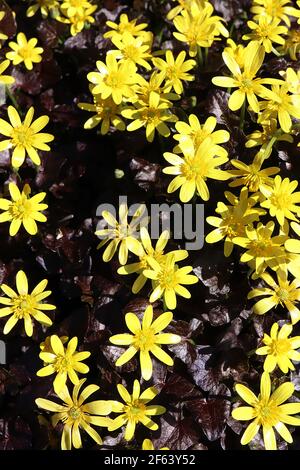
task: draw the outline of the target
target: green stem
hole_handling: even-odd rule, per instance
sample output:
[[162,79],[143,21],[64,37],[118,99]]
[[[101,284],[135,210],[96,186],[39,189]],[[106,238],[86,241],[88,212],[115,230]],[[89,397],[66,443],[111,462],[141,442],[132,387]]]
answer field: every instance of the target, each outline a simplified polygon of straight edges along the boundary
[[6,86],[6,91],[8,96],[10,100],[14,106],[18,111],[19,113],[20,109],[19,111],[19,106],[17,102],[15,97],[8,86]]
[[17,178],[20,182],[22,181],[21,177],[17,168],[13,167],[12,166],[13,171],[15,174]]
[[233,30],[235,29],[235,25],[234,22],[233,22],[230,29],[229,34],[230,39],[232,36]]
[[240,125],[239,127],[242,131],[244,128],[245,117],[246,109],[246,98],[243,104],[241,109],[240,120]]
[[206,65],[208,61],[208,56],[209,48],[207,47],[205,48],[204,49],[204,65]]
[[198,63],[199,67],[203,67],[203,56],[202,49],[199,45],[197,50],[198,54],[197,55],[198,59]]
[[272,46],[272,51],[277,57],[281,57],[281,54],[273,47]]

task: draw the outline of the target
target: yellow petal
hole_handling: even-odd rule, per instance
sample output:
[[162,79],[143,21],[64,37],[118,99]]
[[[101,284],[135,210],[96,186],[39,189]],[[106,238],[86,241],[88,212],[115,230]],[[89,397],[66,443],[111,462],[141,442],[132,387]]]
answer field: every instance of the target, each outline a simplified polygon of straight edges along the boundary
[[257,414],[254,409],[254,408],[246,406],[242,406],[232,410],[232,417],[237,420],[246,420],[244,421],[250,420],[256,417],[258,415]]
[[16,276],[16,285],[18,292],[20,295],[24,295],[28,294],[28,283],[26,274],[23,272],[25,271],[19,270]]
[[241,444],[244,445],[245,445],[252,441],[258,432],[260,427],[260,426],[255,419],[254,421],[249,424],[244,433],[241,439]]
[[266,451],[267,450],[276,450],[277,448],[275,435],[274,431],[272,427],[267,427],[263,426],[263,437]]
[[241,398],[247,403],[252,406],[254,406],[257,402],[258,401],[257,398],[253,392],[247,387],[241,384],[237,384],[235,387],[236,391]]

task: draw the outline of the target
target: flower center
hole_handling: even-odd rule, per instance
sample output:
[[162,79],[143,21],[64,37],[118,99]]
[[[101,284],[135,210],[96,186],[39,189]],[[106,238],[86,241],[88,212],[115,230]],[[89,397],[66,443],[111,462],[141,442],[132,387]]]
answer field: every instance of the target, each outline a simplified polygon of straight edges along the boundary
[[264,426],[268,427],[275,426],[279,420],[279,417],[278,408],[275,403],[272,402],[272,400],[266,401],[268,400],[260,400],[254,407],[257,412],[260,423]]
[[281,301],[285,301],[289,300],[290,296],[290,294],[288,290],[283,288],[279,288],[276,293],[279,298]]
[[137,348],[143,351],[147,351],[151,350],[151,349],[155,343],[155,334],[153,329],[152,328],[149,328],[141,330],[139,332],[135,334],[134,345]]
[[15,128],[14,128],[11,135],[12,139],[12,144],[15,145],[20,145],[24,146],[29,145],[31,141],[34,134],[31,128],[27,126],[23,125],[20,126]]
[[160,273],[158,278],[158,282],[163,289],[172,288],[173,288],[177,285],[178,285],[175,267],[173,266],[171,267],[163,267]]
[[269,347],[270,347],[270,350],[271,354],[276,355],[281,355],[285,354],[289,352],[291,348],[290,347],[290,343],[288,339],[276,339],[278,340],[273,340]]
[[120,239],[124,239],[131,235],[133,232],[129,224],[125,223],[119,223],[121,224],[117,224],[115,231],[116,231],[116,238]]
[[35,302],[34,298],[30,295],[26,294],[22,295],[19,295],[19,296],[12,299],[13,304],[11,308],[12,308],[14,315],[16,315],[18,319],[21,319],[28,315],[32,314],[34,312],[35,308]]
[[122,86],[121,80],[120,79],[120,75],[118,71],[114,71],[112,72],[111,72],[107,75],[104,77],[104,81],[108,87],[113,88],[121,88]]
[[206,180],[205,176],[207,171],[207,167],[203,161],[201,162],[198,160],[194,159],[189,161],[187,160],[185,163],[181,164],[180,169],[182,174],[186,179],[191,180],[195,180],[198,176],[199,178],[199,176]]
[[243,75],[242,75],[239,80],[239,84],[240,90],[246,93],[252,91],[253,89],[253,80],[250,78],[246,77]]
[[153,124],[156,128],[157,126],[161,120],[161,113],[159,109],[152,107],[148,107],[144,109],[142,113],[142,119],[146,121],[149,124]]
[[128,59],[134,61],[134,62],[140,57],[140,53],[139,48],[134,45],[130,44],[131,45],[127,45],[123,50],[123,54],[125,59]]
[[55,361],[54,366],[57,371],[60,372],[66,371],[69,367],[70,366],[70,362],[69,358],[64,355],[58,355]]
[[225,219],[224,220],[224,224],[227,224],[223,227],[221,227],[226,233],[226,234],[229,238],[233,238],[237,236],[241,236],[245,233],[244,224],[239,221],[233,216],[232,215]]
[[256,240],[252,242],[252,246],[256,257],[267,257],[271,255],[273,246],[271,240],[269,239],[259,239],[261,240]]
[[271,33],[271,29],[268,25],[264,25],[256,29],[258,36],[264,39],[269,37]]
[[31,58],[33,53],[32,48],[26,45],[22,47],[18,50],[19,57],[20,56],[24,59],[29,59]]
[[256,192],[259,188],[260,184],[262,183],[263,179],[264,178],[259,175],[259,170],[251,165],[249,167],[250,172],[251,171],[244,179],[244,184],[249,187],[250,191],[252,191]]
[[69,417],[74,421],[81,417],[82,413],[79,407],[77,407],[73,406],[68,412]]
[[167,77],[171,80],[177,79],[180,74],[180,69],[179,71],[175,64],[174,66],[168,66],[167,71]]
[[10,213],[14,219],[20,219],[22,220],[28,216],[31,212],[31,204],[30,200],[23,198],[19,200],[14,202],[10,205],[9,210]]
[[125,406],[125,412],[129,420],[132,420],[136,422],[139,422],[145,415],[146,406],[140,401],[139,400],[135,400],[129,405]]
[[116,114],[116,112],[117,106],[112,103],[109,105],[106,103],[104,106],[104,102],[98,102],[96,101],[94,102],[95,106],[95,110],[99,117],[103,118],[104,119],[109,118],[114,115]]
[[281,210],[288,209],[291,205],[292,207],[292,199],[291,194],[287,194],[284,192],[278,192],[277,194],[273,194],[270,198],[271,204],[277,208],[277,209]]

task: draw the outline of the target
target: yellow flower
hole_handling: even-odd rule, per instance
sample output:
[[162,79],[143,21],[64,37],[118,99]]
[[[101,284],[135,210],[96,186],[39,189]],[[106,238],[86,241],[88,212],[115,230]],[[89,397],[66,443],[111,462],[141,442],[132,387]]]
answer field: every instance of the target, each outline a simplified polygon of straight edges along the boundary
[[52,325],[52,320],[41,311],[44,310],[53,310],[57,307],[53,305],[40,302],[50,295],[52,291],[45,291],[48,282],[45,278],[35,287],[31,293],[28,293],[28,282],[26,274],[20,270],[16,276],[16,283],[17,293],[6,284],[2,284],[0,287],[7,297],[0,297],[0,303],[6,306],[0,309],[0,317],[11,315],[5,325],[3,332],[4,334],[8,334],[20,319],[24,321],[24,326],[27,336],[32,336],[33,332],[33,319],[48,327]]
[[71,24],[70,31],[72,36],[75,36],[84,29],[86,23],[94,23],[95,19],[93,18],[92,14],[96,11],[97,7],[96,5],[90,5],[87,8],[80,10],[79,9],[75,15],[68,16],[68,9],[61,8],[61,13],[67,17],[61,16],[57,16],[56,19],[61,22],[65,24]]
[[189,285],[197,283],[198,279],[195,275],[191,275],[192,270],[192,266],[186,266],[179,268],[177,264],[175,264],[175,255],[171,253],[164,256],[159,264],[154,258],[149,258],[148,262],[151,267],[151,269],[144,270],[144,275],[152,281],[153,290],[150,296],[150,302],[152,303],[162,297],[168,309],[173,310],[176,308],[177,303],[176,294],[187,299],[191,298],[191,293],[182,285],[184,284]]
[[172,105],[172,100],[176,100],[180,99],[180,96],[174,93],[167,92],[167,88],[166,85],[162,85],[163,81],[163,78],[156,69],[151,75],[148,81],[144,79],[141,75],[138,75],[138,82],[135,86],[135,90],[136,96],[130,99],[133,104],[137,102],[146,106],[149,104],[150,94],[154,92],[160,95],[161,100],[167,102],[170,108]]
[[125,404],[115,401],[112,405],[112,412],[121,413],[118,417],[114,419],[108,428],[109,431],[113,431],[121,427],[126,424],[125,436],[125,440],[130,441],[134,436],[136,426],[139,422],[154,432],[159,426],[148,416],[154,416],[163,414],[166,410],[163,406],[155,405],[148,405],[148,403],[154,399],[159,392],[155,387],[148,388],[140,395],[140,385],[137,379],[134,382],[132,395],[131,396],[122,384],[118,384],[117,387],[119,393]]
[[261,168],[263,161],[258,154],[255,158],[252,164],[247,165],[241,161],[232,159],[231,163],[237,170],[229,170],[228,173],[237,178],[228,185],[231,187],[246,186],[250,192],[255,192],[259,191],[263,184],[268,185],[272,185],[272,179],[269,177],[279,172],[281,170],[277,167],[269,167],[262,170]]
[[264,48],[267,53],[271,53],[273,49],[273,43],[284,45],[285,40],[281,35],[286,35],[288,30],[286,26],[280,25],[281,21],[280,19],[272,19],[266,16],[262,16],[258,18],[258,23],[251,21],[247,21],[248,27],[254,32],[243,35],[242,39],[245,40],[257,41],[262,44]]
[[12,61],[14,66],[24,62],[26,69],[31,70],[33,69],[33,64],[41,62],[42,58],[43,48],[39,47],[36,47],[38,40],[35,38],[31,38],[28,42],[24,33],[20,32],[17,36],[17,42],[9,41],[9,46],[13,51],[6,53],[6,58]]
[[245,46],[242,44],[236,44],[231,38],[227,38],[227,47],[224,48],[224,52],[225,52],[232,56],[233,60],[234,59],[241,69],[244,67],[244,52]]
[[219,201],[218,203],[216,211],[221,217],[210,216],[206,219],[209,224],[216,228],[206,236],[206,243],[216,243],[225,238],[224,245],[224,254],[226,258],[231,255],[234,245],[232,241],[234,237],[244,237],[246,233],[245,228],[247,226],[255,221],[258,221],[261,214],[259,209],[251,208],[258,202],[253,198],[248,198],[248,191],[245,187],[241,190],[240,197],[237,201],[232,201],[232,194],[230,193],[225,193],[225,197],[233,202],[233,205],[229,206]]
[[91,353],[87,351],[78,352],[76,350],[78,343],[78,338],[74,337],[70,340],[65,348],[60,338],[56,335],[52,335],[50,338],[51,347],[53,352],[43,351],[39,354],[40,359],[44,362],[44,367],[37,372],[37,376],[44,377],[49,375],[56,374],[53,384],[55,393],[58,393],[62,391],[65,386],[68,377],[75,386],[79,383],[79,379],[77,373],[78,372],[86,374],[89,370],[89,367],[81,362],[89,357]]
[[189,202],[197,191],[200,197],[205,201],[209,200],[210,195],[206,182],[207,178],[223,181],[229,179],[229,174],[226,172],[217,168],[228,161],[227,155],[217,156],[218,150],[213,142],[212,138],[208,137],[195,150],[191,140],[189,145],[187,141],[181,146],[184,153],[183,158],[177,155],[169,152],[164,152],[164,158],[172,165],[163,169],[164,174],[175,175],[175,177],[168,186],[168,193],[174,192],[180,188],[179,198],[183,202]]
[[0,142],[0,152],[8,148],[14,148],[12,156],[12,166],[15,168],[19,168],[25,160],[26,152],[35,165],[40,165],[41,161],[39,156],[37,150],[49,151],[50,147],[46,144],[54,140],[54,135],[39,132],[50,122],[48,116],[42,116],[32,122],[34,114],[34,108],[32,107],[28,110],[23,122],[22,122],[17,110],[13,106],[9,106],[8,111],[9,123],[2,119],[0,119],[0,133],[8,138]]
[[268,373],[264,372],[261,378],[260,389],[260,393],[258,397],[248,388],[241,384],[236,384],[236,391],[249,406],[244,406],[236,408],[231,412],[234,419],[244,421],[253,420],[246,429],[241,439],[241,444],[245,445],[252,441],[257,434],[262,425],[264,443],[266,450],[276,450],[277,446],[274,428],[285,441],[289,443],[294,442],[291,435],[285,424],[296,426],[300,425],[300,419],[289,415],[300,413],[300,403],[287,403],[283,404],[287,399],[291,397],[294,391],[294,385],[290,382],[286,382],[282,384],[271,394],[271,381]]
[[266,121],[261,122],[262,130],[257,130],[247,136],[246,148],[251,148],[257,146],[261,146],[259,153],[262,157],[264,159],[268,158],[271,155],[273,146],[277,141],[283,141],[293,143],[293,137],[289,134],[283,132],[277,125],[277,119],[271,117]]
[[[51,345],[51,336],[47,336],[43,342],[41,343],[40,344],[40,348],[42,352],[49,352],[53,354],[54,354],[54,352]],[[68,336],[62,336],[60,337],[59,338],[63,345],[64,344],[68,342],[69,338]]]
[[298,219],[294,216],[294,213],[300,216],[300,207],[296,205],[300,202],[300,191],[294,192],[298,185],[298,180],[290,181],[288,177],[283,179],[278,175],[274,178],[272,187],[268,186],[262,185],[260,189],[261,193],[266,197],[265,201],[261,202],[261,206],[269,210],[271,217],[275,217],[280,225],[283,226],[286,218],[295,221]]
[[118,63],[131,63],[129,64],[143,67],[147,70],[151,70],[151,65],[147,62],[152,58],[151,51],[149,45],[144,43],[143,37],[140,36],[136,37],[132,36],[129,32],[125,32],[122,36],[117,36],[112,38],[112,43],[116,46],[118,50],[110,50],[108,54],[113,54],[116,59],[120,59]]
[[123,98],[129,98],[134,96],[134,93],[132,85],[137,82],[136,73],[136,66],[130,62],[119,63],[112,54],[107,54],[106,59],[106,63],[97,60],[96,65],[99,72],[90,72],[87,76],[88,80],[95,85],[92,91],[94,95],[101,94],[102,99],[106,99],[112,96],[112,98],[117,105],[121,103]]
[[47,209],[48,205],[40,202],[45,198],[46,194],[45,192],[41,192],[30,198],[31,189],[29,185],[25,184],[21,194],[15,183],[9,183],[9,190],[12,201],[6,199],[0,198],[0,209],[4,211],[0,216],[0,223],[6,222],[10,222],[10,227],[9,232],[10,236],[16,235],[22,224],[27,232],[31,235],[35,235],[38,230],[36,222],[46,222],[47,218],[41,211]]
[[279,73],[284,79],[288,86],[288,91],[293,94],[300,94],[300,70],[296,71],[293,68],[289,67],[284,71],[280,71]]
[[203,0],[172,0],[177,2],[179,4],[178,5],[174,7],[168,12],[167,17],[168,20],[172,20],[184,10],[189,11],[190,11],[192,3],[196,3],[197,7],[198,5],[199,10],[204,7],[206,2]]
[[58,14],[59,1],[57,0],[33,0],[33,5],[30,5],[26,11],[26,15],[27,17],[31,17],[35,15],[39,9],[40,9],[42,17],[47,18],[49,13],[54,15],[55,18],[55,14]]
[[169,91],[173,88],[177,94],[183,94],[183,86],[182,81],[194,81],[194,76],[188,73],[186,73],[196,66],[196,62],[193,60],[186,60],[186,51],[181,51],[175,59],[172,51],[168,50],[166,52],[166,60],[159,58],[153,58],[152,60],[155,67],[160,70],[159,77],[163,77],[163,80],[165,80],[166,86]]
[[[149,451],[155,450],[153,443],[148,439],[144,439],[142,446],[142,450]],[[167,447],[162,447],[164,448],[160,448],[159,450],[171,450]]]
[[113,257],[119,246],[119,261],[122,265],[126,264],[128,257],[128,251],[131,251],[138,256],[141,250],[140,244],[136,237],[137,235],[138,224],[143,225],[143,218],[141,221],[141,217],[143,212],[143,206],[140,206],[132,217],[131,223],[128,223],[128,209],[126,204],[121,204],[119,208],[119,223],[109,211],[102,211],[102,216],[110,228],[96,231],[95,234],[105,238],[100,243],[97,248],[99,249],[108,242],[110,242],[103,253],[103,260],[108,263]]
[[140,365],[142,378],[147,381],[152,377],[152,361],[149,353],[154,355],[158,360],[169,366],[173,366],[173,360],[160,346],[164,344],[178,344],[181,340],[180,336],[168,333],[162,333],[172,320],[174,315],[170,312],[165,312],[153,321],[153,310],[152,305],[149,305],[144,312],[142,321],[141,323],[135,314],[130,312],[125,315],[125,320],[127,327],[133,334],[118,334],[110,337],[109,339],[112,344],[120,346],[129,346],[129,348],[120,356],[116,362],[116,366],[121,366],[133,358],[138,351],[140,352]]
[[274,222],[270,221],[265,225],[260,223],[255,227],[251,225],[246,228],[246,237],[237,237],[233,239],[233,243],[247,249],[247,251],[241,255],[241,262],[247,263],[255,269],[255,274],[260,277],[267,267],[275,270],[279,267],[285,267],[287,255],[284,249],[283,245],[287,238],[287,235],[280,235],[272,237],[275,226]]
[[91,7],[91,6],[90,2],[86,0],[62,0],[62,3],[60,7],[61,9],[66,11],[66,14],[68,17],[72,17],[78,14],[81,14],[85,11],[83,10]]
[[173,33],[174,37],[180,41],[187,44],[189,47],[189,55],[193,57],[197,56],[197,47],[210,47],[214,39],[214,34],[216,26],[215,17],[210,17],[211,9],[207,7],[209,5],[206,1],[206,7],[199,9],[196,3],[192,3],[190,11],[182,10],[181,15],[174,17],[174,25],[177,30],[178,31]]
[[286,133],[290,133],[292,124],[291,116],[300,119],[300,95],[289,95],[289,87],[285,82],[281,86],[278,84],[272,85],[272,91],[269,91],[269,96],[265,97],[267,101],[260,102],[260,108],[262,111],[258,119],[258,123],[259,122],[265,121],[273,117],[276,118],[278,117],[279,123],[282,129]]
[[106,25],[111,28],[111,31],[106,32],[103,36],[105,38],[109,38],[122,37],[125,32],[129,33],[135,37],[143,36],[147,33],[143,30],[149,26],[145,23],[136,24],[138,19],[129,20],[127,15],[123,13],[120,17],[119,23],[115,23],[111,21],[106,21]]
[[62,400],[63,404],[59,404],[47,399],[39,398],[34,401],[38,407],[55,413],[52,418],[52,423],[54,428],[60,420],[63,424],[63,430],[61,440],[61,450],[71,450],[73,445],[76,449],[83,447],[80,434],[80,429],[82,429],[99,445],[103,444],[100,436],[91,425],[106,427],[110,424],[111,420],[105,417],[111,412],[111,405],[110,401],[98,400],[87,403],[84,403],[90,395],[98,391],[100,387],[96,385],[90,385],[84,388],[79,395],[80,390],[86,379],[82,379],[73,389],[72,398],[66,385],[57,395]]
[[189,124],[183,121],[179,121],[175,124],[175,128],[179,133],[174,135],[173,138],[178,141],[178,145],[174,149],[174,153],[182,153],[183,149],[186,151],[190,151],[190,143],[192,142],[193,148],[197,149],[206,138],[210,137],[215,147],[214,146],[216,156],[227,157],[228,154],[226,150],[218,144],[224,143],[229,141],[230,133],[223,129],[215,131],[215,128],[217,124],[217,119],[213,116],[208,117],[204,124],[201,125],[196,115],[192,114],[188,116]]
[[233,111],[240,109],[244,103],[246,98],[253,111],[259,113],[259,104],[257,98],[257,96],[263,97],[269,93],[269,90],[262,85],[267,84],[278,83],[279,80],[270,78],[256,78],[257,73],[260,69],[264,61],[265,53],[264,48],[257,42],[251,41],[244,50],[244,66],[242,70],[237,62],[228,52],[224,51],[222,55],[224,62],[231,72],[233,77],[218,76],[213,78],[212,81],[215,85],[228,88],[238,88],[230,97],[228,102],[229,108]]
[[250,12],[255,13],[254,20],[258,20],[263,17],[267,17],[271,19],[276,19],[281,20],[285,22],[287,26],[290,26],[290,21],[289,16],[299,16],[296,9],[290,6],[290,0],[253,0],[253,5]]
[[297,55],[299,54],[300,50],[300,30],[292,28],[288,31],[285,43],[280,50],[280,52],[285,55],[289,54],[292,60],[296,61],[297,59]]
[[[143,288],[147,280],[143,273],[144,269],[150,267],[147,260],[150,257],[154,258],[159,263],[163,256],[165,247],[169,239],[169,231],[163,231],[156,243],[155,248],[152,247],[152,242],[148,232],[146,228],[142,227],[140,231],[141,244],[140,249],[139,256],[139,262],[133,263],[123,266],[118,269],[118,274],[125,275],[134,273],[138,273],[138,276],[134,283],[132,287],[132,291],[135,295]],[[185,250],[175,250],[169,253],[174,254],[175,258],[175,262],[185,259],[188,255],[188,252]]]
[[290,282],[288,280],[287,271],[279,270],[277,272],[277,284],[270,274],[265,272],[260,277],[269,287],[262,287],[253,289],[248,295],[248,300],[258,296],[263,296],[265,297],[254,304],[253,308],[254,314],[262,315],[264,314],[273,308],[279,305],[286,308],[290,313],[292,324],[297,323],[300,319],[300,310],[296,305],[300,300],[300,282],[297,278]]
[[97,126],[101,124],[101,134],[104,135],[108,133],[111,125],[120,131],[124,131],[126,127],[124,121],[122,120],[121,113],[122,109],[121,106],[116,104],[111,97],[104,99],[101,98],[101,95],[93,95],[94,104],[86,103],[79,103],[78,105],[80,109],[96,113],[85,122],[84,127],[86,129],[92,129]]
[[134,102],[135,108],[127,108],[122,111],[122,114],[125,118],[133,120],[127,127],[127,131],[134,131],[142,127],[146,127],[146,138],[151,143],[154,139],[156,129],[158,133],[164,137],[169,137],[170,131],[166,123],[167,122],[176,122],[178,118],[171,111],[169,102],[161,98],[161,95],[155,92],[150,92],[148,104],[142,101]]
[[10,63],[10,61],[8,60],[4,60],[4,61],[0,63],[0,83],[5,85],[9,85],[15,82],[15,78],[9,75],[3,75],[3,72],[9,67]]
[[300,353],[294,350],[300,348],[300,336],[297,336],[289,338],[293,328],[292,325],[286,324],[278,331],[279,327],[278,323],[274,323],[271,329],[270,336],[265,333],[262,341],[264,345],[256,350],[256,354],[261,355],[267,355],[267,356],[264,362],[264,370],[270,373],[278,366],[284,374],[287,374],[289,370],[296,370],[291,360],[300,361]]

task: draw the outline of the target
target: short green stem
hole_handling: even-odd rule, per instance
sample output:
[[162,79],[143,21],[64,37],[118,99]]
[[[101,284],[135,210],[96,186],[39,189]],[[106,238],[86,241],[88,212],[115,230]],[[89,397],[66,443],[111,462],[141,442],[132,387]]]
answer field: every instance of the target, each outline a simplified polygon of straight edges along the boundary
[[240,125],[239,127],[242,131],[244,128],[245,117],[246,109],[246,98],[243,104],[241,109],[240,120]]
[[277,57],[281,57],[281,54],[273,47],[272,46],[272,51]]
[[199,45],[197,51],[198,63],[199,67],[203,67],[203,54],[202,49]]
[[6,91],[9,98],[12,103],[17,110],[19,111],[19,106],[14,95],[11,91],[9,87],[7,85],[6,87]]

